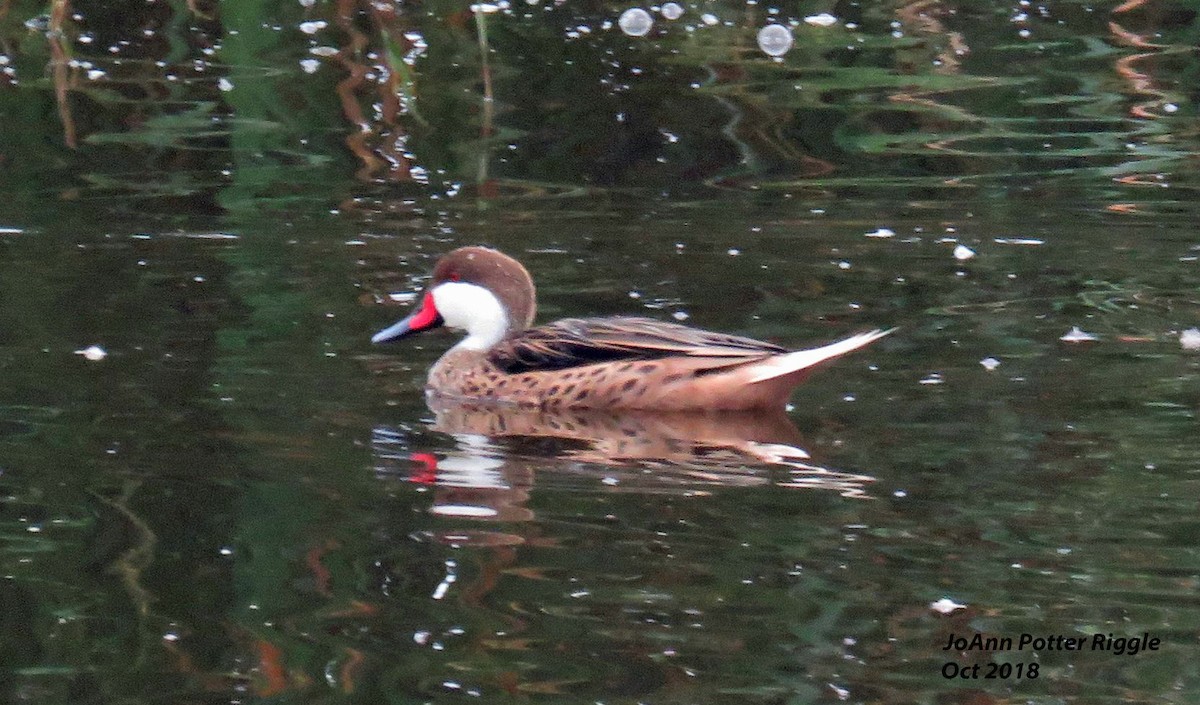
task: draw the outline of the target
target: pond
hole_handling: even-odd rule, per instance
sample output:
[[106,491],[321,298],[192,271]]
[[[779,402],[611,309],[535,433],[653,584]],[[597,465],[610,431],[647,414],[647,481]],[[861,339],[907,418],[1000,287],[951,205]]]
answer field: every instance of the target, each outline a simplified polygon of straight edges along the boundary
[[[1200,237],[1197,10],[1190,2],[723,1],[635,6],[600,3],[138,2],[93,6],[13,0],[0,6],[0,694],[6,702],[733,703],[1193,703],[1200,697],[1200,520]],[[876,328],[898,328],[884,340],[816,369],[779,414],[543,413],[430,404],[423,393],[426,371],[456,338],[440,332],[374,347],[370,335],[412,310],[439,255],[473,243],[500,248],[524,262],[538,285],[538,319],[633,314],[805,348]]]

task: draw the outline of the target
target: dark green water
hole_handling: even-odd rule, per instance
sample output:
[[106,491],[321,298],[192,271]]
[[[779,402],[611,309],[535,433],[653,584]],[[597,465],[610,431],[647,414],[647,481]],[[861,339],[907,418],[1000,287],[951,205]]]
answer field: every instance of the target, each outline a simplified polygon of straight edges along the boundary
[[[1199,354],[1180,339],[1200,322],[1197,6],[1184,2],[683,3],[684,15],[632,38],[615,26],[626,5],[519,3],[484,19],[457,3],[29,3],[0,4],[0,701],[38,703],[432,702],[649,703],[1194,703],[1200,696]],[[794,397],[786,421],[652,417],[502,418],[427,409],[421,390],[426,369],[453,341],[439,334],[381,350],[367,338],[402,314],[439,253],[480,242],[522,258],[539,284],[540,318],[623,313],[647,315],[802,346],[870,328],[900,326],[893,336],[814,375]],[[1088,636],[1085,650],[943,651],[951,636]],[[1038,664],[1037,678],[945,679],[944,664]],[[795,46],[776,62],[754,44],[768,19],[794,23]],[[1160,648],[1131,655],[1090,649],[1092,634],[1157,637]],[[806,449],[810,458],[746,440],[755,434]],[[944,598],[966,607],[944,615],[930,606]],[[1059,340],[1076,326],[1095,341]]]

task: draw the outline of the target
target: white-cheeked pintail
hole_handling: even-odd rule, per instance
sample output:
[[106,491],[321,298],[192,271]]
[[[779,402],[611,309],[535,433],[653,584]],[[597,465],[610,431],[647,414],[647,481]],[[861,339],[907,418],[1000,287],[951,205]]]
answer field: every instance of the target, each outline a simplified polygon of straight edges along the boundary
[[733,411],[782,408],[793,390],[816,364],[861,348],[892,331],[874,330],[810,350],[792,351],[770,343],[639,317],[571,318],[531,328],[535,312],[535,288],[529,273],[518,261],[494,249],[464,246],[445,255],[436,263],[431,282],[411,315],[372,336],[376,344],[444,326],[465,331],[467,336],[447,352],[431,368],[426,385],[431,395],[468,402],[545,408],[640,409],[688,411]]

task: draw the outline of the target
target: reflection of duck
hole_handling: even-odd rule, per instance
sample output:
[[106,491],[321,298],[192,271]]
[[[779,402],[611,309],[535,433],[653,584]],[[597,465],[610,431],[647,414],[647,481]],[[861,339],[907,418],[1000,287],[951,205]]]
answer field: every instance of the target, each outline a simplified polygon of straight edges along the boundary
[[808,454],[795,445],[800,439],[798,431],[782,411],[730,412],[723,413],[620,411],[577,409],[547,411],[543,409],[460,404],[432,398],[429,405],[435,414],[434,430],[455,434],[472,434],[498,438],[551,438],[576,443],[562,454],[573,459],[603,462],[642,462],[693,463],[704,456],[722,452],[740,455],[743,462],[766,463],[808,458]]
[[[772,482],[781,486],[831,489],[848,496],[862,496],[872,477],[834,471],[811,462],[808,453],[801,448],[799,432],[781,411],[707,413],[585,410],[556,410],[459,404],[436,397],[429,399],[435,418],[432,428],[459,438],[459,449],[440,459],[427,453],[396,453],[388,448],[403,443],[402,438],[377,428],[374,445],[378,459],[417,461],[408,474],[411,481],[432,485],[458,500],[468,486],[478,493],[492,492],[511,505],[513,489],[525,495],[534,483],[531,467],[538,466],[552,472],[558,468],[577,476],[597,475],[611,490],[623,488],[641,492],[697,492],[706,487],[760,485]],[[547,454],[561,462],[537,462]]]
[[531,277],[519,262],[495,250],[466,246],[446,254],[435,266],[432,281],[413,314],[373,336],[373,343],[388,341],[444,325],[465,330],[468,336],[439,359],[429,373],[428,388],[434,394],[454,399],[551,409],[588,408],[731,411],[755,409],[779,409],[812,366],[867,345],[891,331],[875,330],[818,348],[794,352],[769,343],[649,319],[630,317],[566,319],[534,328],[535,290]]

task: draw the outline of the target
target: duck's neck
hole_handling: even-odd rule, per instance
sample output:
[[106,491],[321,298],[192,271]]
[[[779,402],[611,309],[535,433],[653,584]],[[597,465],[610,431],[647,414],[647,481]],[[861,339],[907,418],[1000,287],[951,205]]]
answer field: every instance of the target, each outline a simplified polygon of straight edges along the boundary
[[448,327],[465,330],[468,335],[453,348],[457,350],[485,351],[497,344],[509,332],[510,320],[504,307],[496,296],[486,288],[466,282],[444,282],[432,291],[435,306]]

